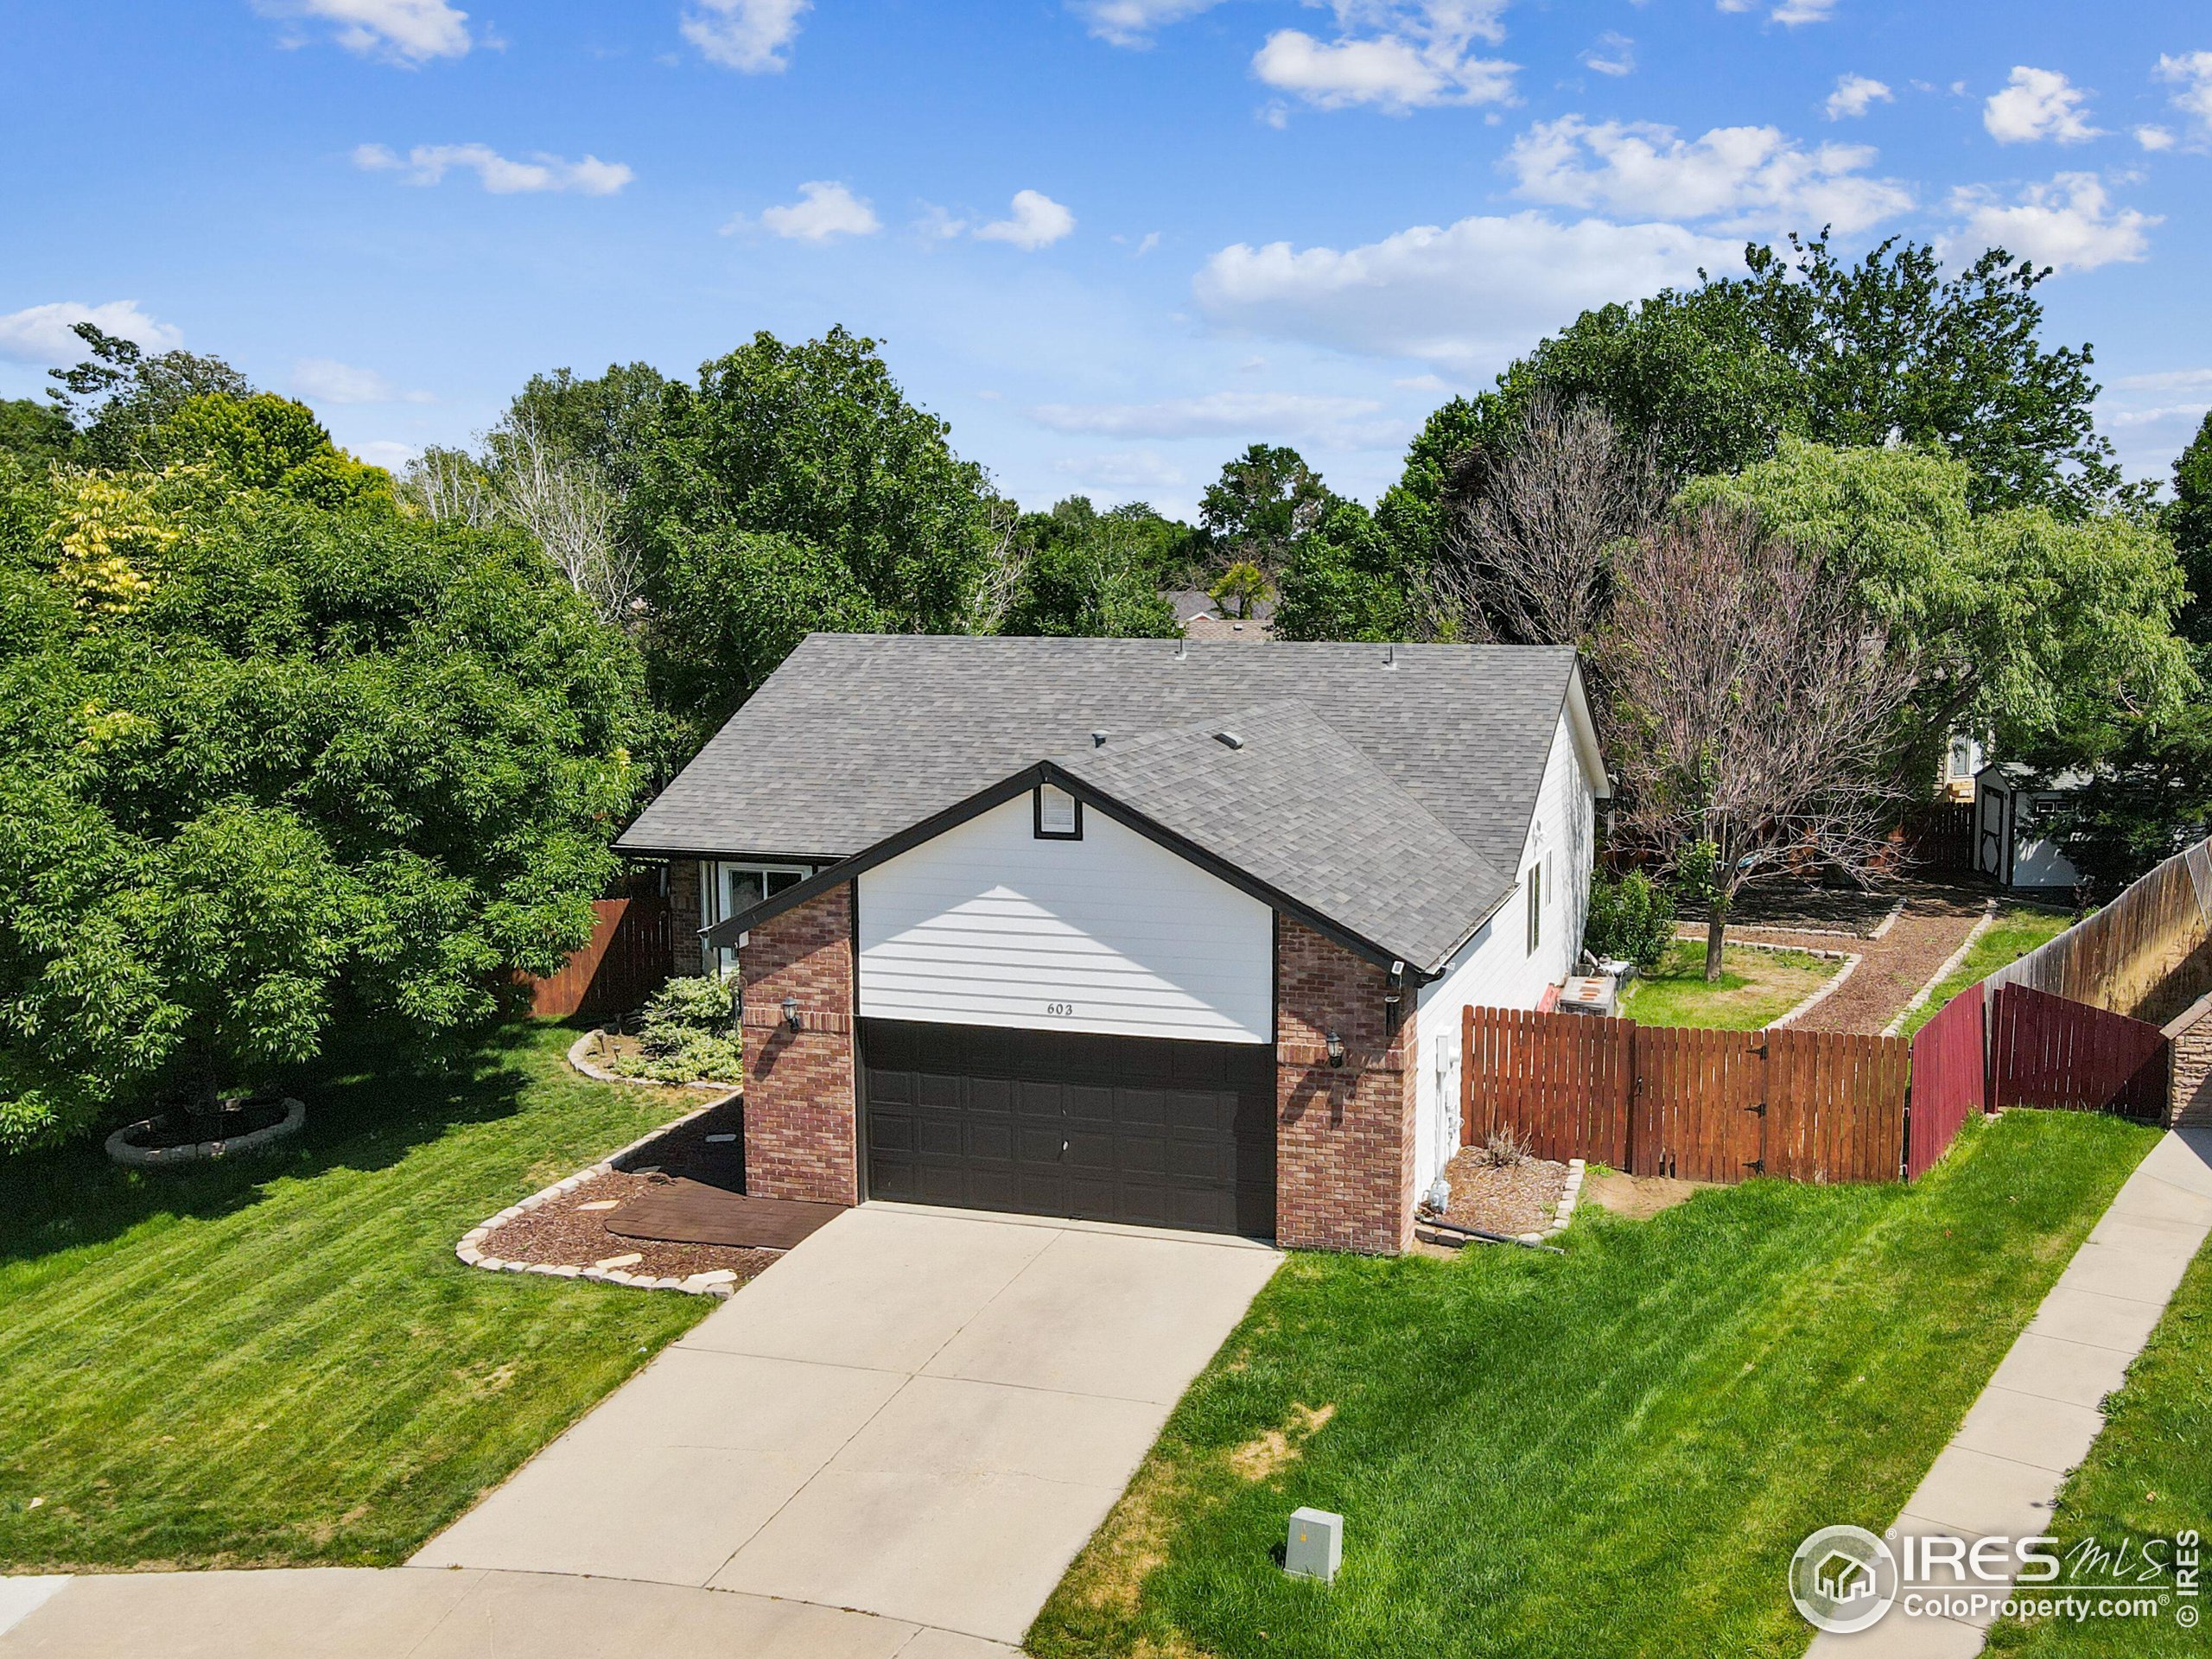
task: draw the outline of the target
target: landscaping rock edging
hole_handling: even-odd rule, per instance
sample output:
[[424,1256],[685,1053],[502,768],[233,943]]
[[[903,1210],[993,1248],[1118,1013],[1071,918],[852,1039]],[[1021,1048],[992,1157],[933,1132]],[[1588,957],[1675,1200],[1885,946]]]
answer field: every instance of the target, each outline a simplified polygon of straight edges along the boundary
[[465,1234],[454,1248],[457,1258],[466,1265],[495,1272],[525,1273],[626,1286],[637,1288],[670,1290],[725,1299],[734,1293],[735,1272],[726,1268],[682,1278],[633,1274],[618,1268],[582,1268],[512,1262],[485,1253],[480,1246],[494,1230],[570,1192],[590,1179],[618,1169],[624,1160],[645,1148],[683,1124],[724,1103],[738,1091],[716,1084],[724,1090],[720,1096],[648,1133],[597,1162],[509,1206]]
[[[1843,987],[1864,961],[1863,954],[1808,950],[1805,954],[1842,958],[1845,964],[1834,976],[1805,1000],[1768,1024],[1770,1028],[1786,1027],[1813,1011]],[[1767,947],[1783,950],[1789,947]]]
[[586,1058],[585,1049],[597,1038],[597,1032],[587,1032],[570,1046],[566,1055],[568,1065],[582,1075],[595,1080],[649,1087],[679,1088],[715,1090],[724,1099],[742,1086],[735,1083],[699,1079],[680,1084],[666,1083],[658,1079],[628,1077],[607,1069]]
[[151,1148],[132,1146],[127,1137],[154,1124],[157,1120],[150,1118],[127,1125],[111,1135],[105,1144],[105,1155],[113,1162],[127,1167],[167,1167],[213,1160],[262,1149],[296,1135],[304,1125],[305,1104],[296,1097],[284,1098],[284,1116],[277,1122],[226,1139],[168,1147]]
[[1554,1219],[1547,1228],[1517,1235],[1516,1242],[1526,1244],[1542,1244],[1567,1230],[1579,1205],[1586,1173],[1586,1161],[1578,1156],[1567,1160],[1567,1173],[1564,1188],[1556,1206]]
[[1908,1015],[1928,1002],[1936,987],[1960,968],[1978,940],[1996,923],[1999,907],[1999,899],[1993,896],[1986,901],[1983,915],[1960,945],[1920,987],[1881,1034],[1887,1036],[1897,1035]]

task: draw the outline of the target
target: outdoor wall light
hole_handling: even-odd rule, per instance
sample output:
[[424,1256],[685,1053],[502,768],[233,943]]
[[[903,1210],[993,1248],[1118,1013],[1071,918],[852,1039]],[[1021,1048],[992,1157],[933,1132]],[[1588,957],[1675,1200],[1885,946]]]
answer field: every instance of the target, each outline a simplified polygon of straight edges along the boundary
[[1340,1069],[1344,1065],[1345,1049],[1340,1035],[1332,1029],[1327,1034],[1325,1046],[1329,1066]]
[[793,995],[784,998],[781,1006],[785,1024],[789,1030],[795,1033],[801,1029],[801,1018],[797,998]]

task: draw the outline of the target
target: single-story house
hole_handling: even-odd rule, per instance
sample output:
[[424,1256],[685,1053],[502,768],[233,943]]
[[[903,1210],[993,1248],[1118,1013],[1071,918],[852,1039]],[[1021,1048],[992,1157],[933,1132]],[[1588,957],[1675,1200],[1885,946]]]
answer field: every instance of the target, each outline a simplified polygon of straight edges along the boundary
[[2070,891],[2080,879],[2076,869],[2044,828],[2059,812],[2067,796],[2088,780],[2082,773],[2069,772],[2044,782],[2029,768],[2013,762],[1985,766],[1975,777],[1975,870],[2011,888]]
[[620,838],[622,851],[668,861],[671,903],[701,942],[681,971],[734,971],[741,987],[747,1191],[848,1205],[874,1198],[1248,1233],[1294,1246],[1390,1252],[1408,1243],[1414,1201],[1459,1147],[1461,1007],[1541,1005],[1575,963],[1586,912],[1599,801],[1610,792],[1574,654],[1567,648],[1307,644],[815,634],[810,636]]

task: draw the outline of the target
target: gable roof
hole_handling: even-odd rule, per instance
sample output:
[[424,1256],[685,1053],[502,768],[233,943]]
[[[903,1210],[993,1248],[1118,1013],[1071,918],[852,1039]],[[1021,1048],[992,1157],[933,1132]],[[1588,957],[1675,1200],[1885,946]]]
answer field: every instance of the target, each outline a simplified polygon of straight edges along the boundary
[[1297,701],[1385,780],[1496,871],[1516,871],[1558,719],[1580,690],[1571,648],[1273,642],[1259,651],[1240,642],[938,636],[810,634],[618,841],[621,850],[686,856],[780,855],[825,862],[860,853],[1044,760],[1084,756],[1097,732],[1111,748],[1147,734],[1204,725],[1257,705]]
[[1446,957],[1511,891],[1514,881],[1466,844],[1301,702],[1282,702],[1232,713],[1222,718],[1056,756],[1053,767],[1252,877],[1309,914],[1328,918],[1389,956],[1422,969]]

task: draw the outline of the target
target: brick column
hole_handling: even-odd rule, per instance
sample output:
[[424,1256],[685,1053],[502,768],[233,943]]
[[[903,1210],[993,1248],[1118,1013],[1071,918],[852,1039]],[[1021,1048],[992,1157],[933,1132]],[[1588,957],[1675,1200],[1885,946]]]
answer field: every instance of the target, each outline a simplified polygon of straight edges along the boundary
[[[1395,1031],[1386,1028],[1386,971],[1286,917],[1279,920],[1277,971],[1277,1239],[1282,1246],[1383,1254],[1402,1252],[1411,1243],[1416,1147],[1417,1020],[1410,987],[1400,1004],[1403,1017]],[[1347,1051],[1341,1069],[1328,1065],[1325,1044],[1333,1030]]]
[[703,972],[704,948],[696,934],[703,925],[702,892],[702,864],[698,860],[680,859],[671,861],[668,875],[668,903],[671,923],[671,972],[676,977],[693,977]]
[[[744,1142],[749,1195],[854,1205],[858,1198],[850,888],[841,885],[753,929],[739,954],[744,1005]],[[781,1005],[788,995],[798,1002],[801,1030],[789,1030]]]
[[2164,1029],[2171,1042],[2171,1092],[2168,1126],[2212,1126],[2212,995],[2199,1001]]

